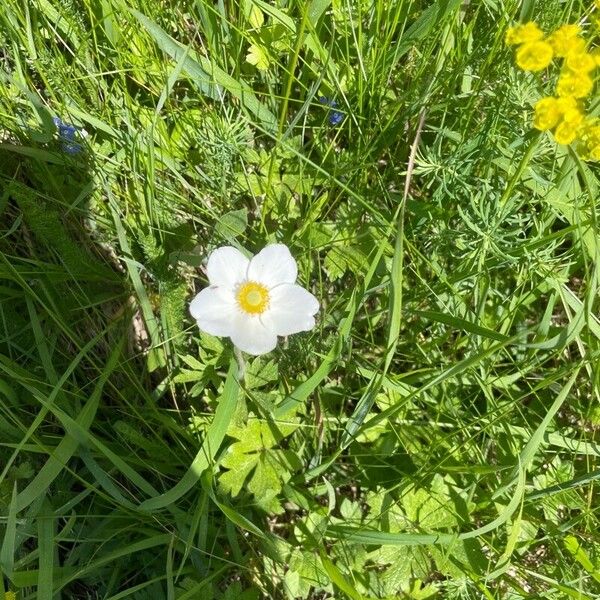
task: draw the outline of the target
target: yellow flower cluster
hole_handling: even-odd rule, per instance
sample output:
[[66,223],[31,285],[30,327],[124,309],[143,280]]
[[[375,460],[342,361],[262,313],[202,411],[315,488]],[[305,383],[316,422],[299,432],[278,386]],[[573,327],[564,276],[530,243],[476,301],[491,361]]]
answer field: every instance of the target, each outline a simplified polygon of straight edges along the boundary
[[516,60],[518,66],[524,70],[533,71],[538,71],[548,67],[552,60],[555,52],[549,42],[544,40],[544,33],[533,21],[528,23],[509,28],[506,34],[505,40],[508,45],[517,45]]
[[568,96],[559,98],[551,97],[543,98],[536,103],[535,108],[535,114],[533,124],[535,128],[542,131],[554,129],[554,136],[556,141],[560,144],[570,144],[577,138],[577,130],[584,120],[584,116],[579,107],[575,98]]
[[580,144],[578,149],[581,157],[585,160],[592,160],[596,161],[600,160],[600,120],[597,118],[587,118],[579,129],[579,134]]
[[550,66],[554,58],[562,59],[562,66],[556,85],[555,95],[542,98],[536,103],[533,126],[542,131],[552,130],[557,143],[567,145],[579,140],[581,153],[584,158],[596,160],[600,160],[600,119],[586,117],[582,104],[583,100],[592,93],[594,85],[593,73],[600,64],[600,53],[589,51],[580,26],[576,24],[567,24],[560,27],[548,36],[532,21],[508,29],[505,39],[507,44],[517,46],[516,55],[516,63],[521,69],[529,71],[540,71]]

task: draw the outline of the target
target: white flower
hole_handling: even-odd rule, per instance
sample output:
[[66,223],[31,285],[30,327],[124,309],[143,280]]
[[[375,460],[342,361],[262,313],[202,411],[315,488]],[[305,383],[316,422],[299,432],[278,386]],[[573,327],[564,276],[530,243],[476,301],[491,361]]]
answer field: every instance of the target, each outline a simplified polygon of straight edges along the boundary
[[227,246],[216,249],[208,258],[207,271],[210,286],[201,291],[190,303],[190,312],[201,330],[215,336],[230,337],[234,345],[241,350],[254,355],[264,354],[274,349],[277,343],[277,336],[284,336],[312,329],[315,324],[314,316],[319,309],[319,303],[313,295],[295,283],[297,276],[297,265],[286,245],[273,244],[267,246],[250,260],[234,247]]

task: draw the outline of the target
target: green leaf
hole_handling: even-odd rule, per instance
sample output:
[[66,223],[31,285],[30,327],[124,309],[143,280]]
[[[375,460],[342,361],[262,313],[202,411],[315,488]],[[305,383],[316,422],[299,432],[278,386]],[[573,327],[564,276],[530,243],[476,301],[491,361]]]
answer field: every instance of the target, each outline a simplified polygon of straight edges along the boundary
[[18,510],[17,505],[17,485],[15,481],[13,485],[12,497],[8,509],[8,514],[3,534],[2,546],[0,550],[0,566],[2,571],[10,577],[12,577],[15,556],[16,542],[16,530],[17,514]]
[[441,475],[436,474],[433,478],[430,488],[413,488],[401,494],[401,503],[409,522],[425,530],[435,529],[456,526],[459,522],[451,500],[448,486]]
[[416,311],[416,314],[421,317],[437,322],[446,324],[458,329],[483,337],[500,341],[504,341],[508,338],[504,335],[488,328],[455,316],[449,314],[432,311]]
[[467,540],[478,537],[484,534],[495,530],[508,521],[517,509],[521,502],[525,486],[525,470],[521,467],[518,472],[516,485],[513,496],[510,501],[500,512],[496,518],[484,525],[463,533],[437,533],[433,534],[411,533],[399,533],[345,526],[333,525],[328,528],[327,533],[332,537],[343,540],[348,543],[400,546],[417,546],[437,544],[447,545],[454,544],[458,540]]
[[344,246],[336,245],[329,250],[325,257],[324,264],[325,269],[332,280],[336,280],[340,278],[349,270],[354,273],[360,273],[364,268],[366,262],[366,258],[362,252],[357,248],[353,246]]
[[290,476],[289,470],[285,469],[283,461],[279,461],[277,451],[262,451],[256,455],[258,457],[255,470],[248,483],[248,491],[253,494],[258,503],[269,507],[272,503],[272,499],[276,497],[281,491],[283,483],[288,481]]
[[221,461],[221,465],[229,470],[220,475],[219,482],[223,490],[235,497],[240,493],[244,485],[255,498],[258,504],[266,510],[278,512],[279,505],[276,499],[285,483],[289,480],[292,471],[299,469],[301,464],[294,451],[273,449],[275,445],[296,429],[298,425],[285,425],[276,430],[275,425],[254,419],[244,426],[231,428],[229,434],[239,440],[230,446]]
[[249,48],[246,57],[246,62],[255,66],[259,70],[268,70],[270,63],[268,54],[265,49],[258,45],[252,44]]
[[[290,394],[284,400],[276,409],[274,415],[276,419],[287,418],[301,403],[305,401],[313,390],[321,383],[334,367],[349,337],[356,314],[363,301],[363,296],[354,290],[346,306],[346,313],[338,328],[338,338],[322,362],[313,374]],[[380,244],[376,251],[363,280],[363,290],[367,289],[373,277],[385,250],[385,244]],[[325,462],[312,469],[307,475],[311,479],[319,474],[334,462],[343,449],[340,449]]]
[[344,576],[332,561],[327,556],[323,550],[320,554],[322,564],[335,586],[341,590],[345,595],[353,600],[366,600],[356,589],[355,585],[349,583]]
[[224,491],[234,497],[238,495],[242,489],[246,479],[259,460],[259,455],[254,453],[246,454],[240,446],[243,443],[239,442],[230,447],[227,454],[220,463],[229,470],[219,476],[219,483]]
[[244,233],[248,225],[248,217],[247,210],[246,208],[229,212],[223,215],[218,221],[215,228],[217,235],[226,240],[231,241]]
[[324,588],[328,587],[330,579],[322,564],[318,555],[308,551],[303,551],[299,548],[295,548],[292,552],[288,560],[289,569],[285,574],[285,579],[286,587],[289,587],[290,593],[294,594],[293,598],[307,598],[314,585]]
[[317,22],[330,5],[333,0],[311,0],[308,9],[308,17],[313,26],[317,24]]
[[413,23],[403,35],[396,49],[394,47],[395,61],[416,44],[417,44],[435,30],[439,31],[442,23],[446,17],[453,13],[461,5],[461,0],[439,0],[423,11],[419,18]]
[[254,3],[250,8],[248,18],[248,22],[251,28],[257,30],[261,28],[265,21],[265,17],[261,9]]
[[45,499],[42,505],[42,510],[37,516],[38,539],[39,561],[37,596],[38,600],[52,600],[53,596],[53,575],[55,544],[54,535],[55,517],[52,511],[52,507],[48,501]]
[[279,377],[279,371],[277,363],[274,359],[267,362],[259,357],[254,359],[247,369],[245,375],[245,381],[246,389],[250,390],[260,388],[272,382],[278,381]]
[[189,468],[177,484],[168,491],[143,502],[138,508],[143,511],[154,511],[172,504],[190,490],[199,481],[202,474],[211,464],[223,441],[230,421],[233,416],[238,397],[239,383],[237,379],[237,369],[236,362],[232,358],[222,394],[220,399],[212,422],[208,429],[204,442]]
[[266,2],[262,0],[252,0],[253,4],[259,7],[276,22],[286,27],[291,32],[295,33],[296,29],[296,26],[293,18],[292,18],[283,11],[279,9],[271,3]]
[[532,19],[535,13],[535,6],[536,0],[523,0],[521,5],[521,9],[519,17],[519,21],[522,23],[526,23]]
[[[65,428],[67,432],[52,452],[43,466],[37,473],[35,477],[17,497],[18,510],[22,510],[28,506],[44,493],[56,478],[65,468],[71,458],[75,453],[81,440],[71,431]],[[117,366],[122,351],[121,344],[117,344],[108,360],[104,370],[87,402],[77,417],[76,421],[83,430],[87,431],[93,422],[104,387],[110,375]],[[42,404],[54,411],[51,400],[44,398],[38,390],[31,390]],[[56,387],[60,388],[63,382],[64,376]]]
[[[566,508],[572,510],[585,510],[585,503],[575,489],[571,489],[570,485],[573,480],[575,470],[572,462],[562,461],[559,456],[555,456],[549,463],[543,472],[533,477],[534,489],[539,490],[545,490],[547,494],[537,495],[537,499],[547,520],[558,525],[560,520],[561,509]],[[586,482],[591,480],[589,474],[585,477]],[[554,493],[547,493],[551,489]]]
[[600,569],[596,567],[585,551],[581,546],[578,539],[571,535],[567,535],[564,540],[564,545],[567,550],[573,557],[596,581],[600,583]]

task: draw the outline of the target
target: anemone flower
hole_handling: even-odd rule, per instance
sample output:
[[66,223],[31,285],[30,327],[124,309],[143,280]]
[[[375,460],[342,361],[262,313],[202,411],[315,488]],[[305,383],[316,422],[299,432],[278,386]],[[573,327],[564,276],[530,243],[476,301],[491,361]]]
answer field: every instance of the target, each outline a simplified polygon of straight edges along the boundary
[[250,260],[235,248],[230,246],[220,247],[211,253],[206,270],[210,285],[199,293],[190,303],[190,312],[201,330],[212,335],[231,338],[233,344],[240,350],[256,356],[267,353],[276,347],[278,337],[311,330],[315,325],[314,315],[319,311],[319,302],[311,293],[295,283],[297,276],[297,265],[288,248],[282,244],[273,244],[267,246]]

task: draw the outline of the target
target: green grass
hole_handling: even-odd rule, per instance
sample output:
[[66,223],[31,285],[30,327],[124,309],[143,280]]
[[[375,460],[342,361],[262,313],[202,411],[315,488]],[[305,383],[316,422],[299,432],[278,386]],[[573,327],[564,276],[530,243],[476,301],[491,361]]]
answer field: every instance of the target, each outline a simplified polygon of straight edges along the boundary
[[[532,103],[552,90],[551,80],[517,71],[503,40],[505,28],[523,15],[547,29],[579,19],[591,7],[581,2],[418,0],[205,1],[6,0],[0,8],[0,564],[2,591],[16,591],[18,600],[64,598],[202,600],[434,598],[600,598],[600,440],[600,348],[597,166],[531,129]],[[212,249],[229,243],[254,253],[274,241],[286,243],[299,263],[299,280],[322,304],[315,330],[288,338],[271,355],[248,360],[242,380],[230,342],[201,334],[187,312],[188,301],[207,284],[202,266]],[[68,154],[52,122],[54,115],[89,132],[80,153]],[[335,100],[345,120],[333,126],[322,96]]]

